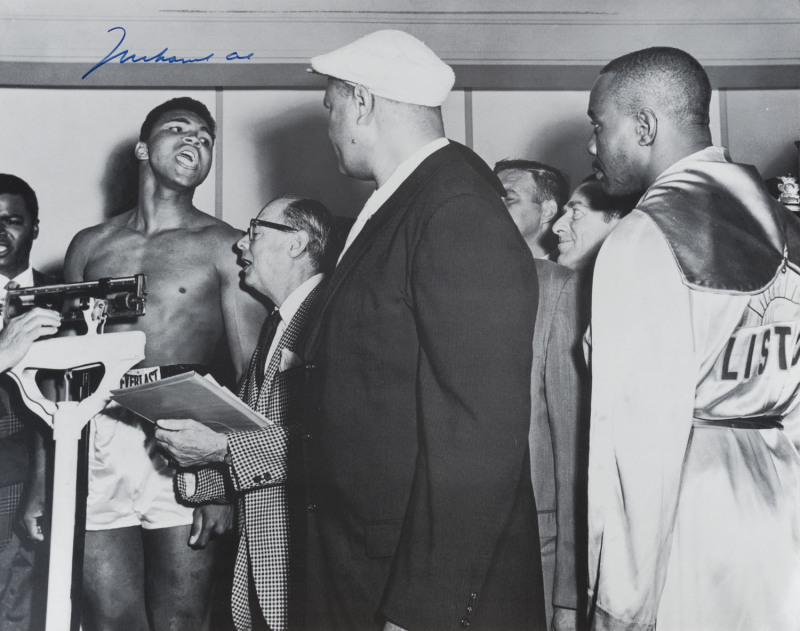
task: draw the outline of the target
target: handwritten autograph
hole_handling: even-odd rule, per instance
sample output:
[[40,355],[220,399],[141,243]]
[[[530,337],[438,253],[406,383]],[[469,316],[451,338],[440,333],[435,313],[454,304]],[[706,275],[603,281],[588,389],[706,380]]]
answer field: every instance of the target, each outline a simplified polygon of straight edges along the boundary
[[[81,77],[82,81],[93,72],[107,63],[119,59],[120,64],[128,62],[135,63],[156,63],[160,62],[184,64],[209,61],[215,54],[210,52],[207,56],[195,58],[188,58],[178,57],[174,55],[167,56],[168,48],[166,47],[161,51],[149,57],[145,55],[138,56],[134,53],[129,53],[128,48],[117,52],[124,41],[127,34],[126,29],[120,26],[110,28],[107,32],[118,31],[122,32],[121,38],[108,54]],[[242,55],[235,51],[225,56],[226,61],[244,60],[248,60],[252,58],[254,53]]]

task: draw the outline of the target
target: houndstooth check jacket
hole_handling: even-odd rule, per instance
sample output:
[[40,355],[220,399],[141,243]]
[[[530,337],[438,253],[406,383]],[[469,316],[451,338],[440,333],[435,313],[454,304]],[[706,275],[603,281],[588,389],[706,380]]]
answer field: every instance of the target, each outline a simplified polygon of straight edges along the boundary
[[[296,586],[295,574],[298,563],[290,535],[287,485],[290,441],[299,436],[300,428],[293,413],[302,391],[302,365],[279,372],[283,348],[295,352],[303,347],[307,326],[311,322],[324,286],[324,281],[312,290],[288,324],[265,371],[262,388],[258,387],[256,375],[260,354],[269,352],[270,340],[261,340],[251,359],[247,373],[240,386],[239,397],[251,407],[271,420],[274,424],[263,430],[230,434],[227,441],[232,463],[229,468],[206,467],[193,472],[180,472],[177,477],[178,493],[182,500],[194,505],[238,498],[239,540],[231,599],[233,618],[238,630],[244,631],[252,629],[248,584],[248,572],[252,574],[262,613],[272,631],[285,630],[296,616],[292,613],[296,596],[289,588]],[[196,475],[196,487],[193,495],[187,498],[187,475]]]

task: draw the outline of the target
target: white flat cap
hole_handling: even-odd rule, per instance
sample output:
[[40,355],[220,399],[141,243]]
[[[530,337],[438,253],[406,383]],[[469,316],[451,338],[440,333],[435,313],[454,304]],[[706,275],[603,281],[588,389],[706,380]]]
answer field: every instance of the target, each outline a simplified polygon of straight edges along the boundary
[[365,86],[375,95],[405,103],[434,107],[443,104],[456,79],[453,70],[420,40],[405,32],[397,30],[380,30],[367,35],[329,53],[312,58],[310,71]]

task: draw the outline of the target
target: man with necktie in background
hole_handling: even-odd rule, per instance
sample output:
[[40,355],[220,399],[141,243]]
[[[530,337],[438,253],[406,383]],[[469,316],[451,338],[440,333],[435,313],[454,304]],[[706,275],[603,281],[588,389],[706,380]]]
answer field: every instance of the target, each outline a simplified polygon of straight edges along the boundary
[[[31,628],[33,613],[33,579],[36,549],[32,542],[44,540],[39,520],[44,511],[44,487],[46,483],[46,460],[43,435],[39,433],[45,425],[23,403],[16,384],[8,376],[0,375],[0,628],[10,631],[25,630]],[[32,268],[29,261],[30,251],[39,231],[38,202],[35,192],[23,179],[10,174],[0,174],[0,305],[9,286],[27,287],[55,282]],[[12,335],[23,320],[33,327],[36,316],[25,314],[13,329],[9,328],[6,335]],[[9,368],[21,359],[21,354],[14,362],[2,360],[3,368]],[[48,316],[49,326],[57,326],[57,314]],[[25,538],[19,538],[18,520],[22,522]]]

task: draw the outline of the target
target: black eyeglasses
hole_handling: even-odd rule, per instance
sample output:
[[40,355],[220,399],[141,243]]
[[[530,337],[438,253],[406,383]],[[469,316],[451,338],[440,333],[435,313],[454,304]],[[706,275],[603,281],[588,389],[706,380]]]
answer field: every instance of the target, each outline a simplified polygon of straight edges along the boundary
[[255,230],[256,226],[261,226],[274,229],[283,232],[295,232],[298,230],[287,225],[263,220],[254,218],[249,221],[248,236],[251,241],[256,240],[256,234]]

